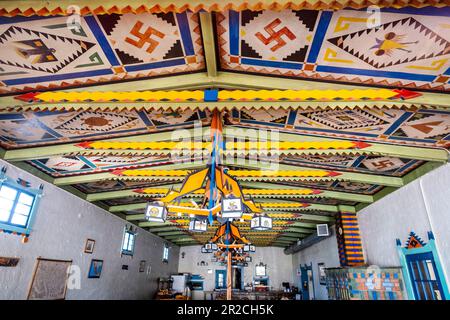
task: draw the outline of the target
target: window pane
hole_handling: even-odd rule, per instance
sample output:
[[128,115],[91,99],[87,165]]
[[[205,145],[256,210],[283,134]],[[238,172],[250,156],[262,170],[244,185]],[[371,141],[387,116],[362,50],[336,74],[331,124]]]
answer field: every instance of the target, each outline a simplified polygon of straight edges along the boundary
[[122,250],[123,251],[129,252],[133,252],[134,246],[134,242],[135,234],[129,232],[125,232],[125,236],[123,245]]
[[15,208],[15,210],[14,214],[19,214],[27,216],[29,215],[31,208],[32,207],[19,203],[18,203]]
[[125,234],[124,241],[123,245],[122,250],[127,250],[129,239],[129,234],[127,231]]
[[0,197],[6,198],[12,200],[14,200],[17,194],[17,190],[16,190],[5,185],[2,185],[0,191]]
[[19,197],[18,202],[26,205],[31,206],[33,202],[34,198],[34,197],[30,195],[25,193],[21,193]]
[[15,214],[11,220],[11,223],[17,225],[24,226],[25,228],[27,221],[28,217],[23,215]]
[[436,281],[434,280],[436,280],[436,276],[434,271],[433,264],[431,260],[426,260],[427,265],[430,276],[430,280]]
[[8,221],[13,205],[13,201],[8,199],[2,198],[0,198],[0,221]]
[[0,209],[0,222],[7,222],[9,219],[9,211],[4,210]]

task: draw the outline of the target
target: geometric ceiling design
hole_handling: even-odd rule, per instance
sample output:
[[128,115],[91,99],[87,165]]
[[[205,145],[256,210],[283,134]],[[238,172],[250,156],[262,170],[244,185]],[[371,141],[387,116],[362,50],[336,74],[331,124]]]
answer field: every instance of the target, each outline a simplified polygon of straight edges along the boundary
[[380,16],[381,25],[377,28],[371,27],[375,24],[374,16],[362,11],[353,10],[325,11],[299,10],[265,11],[230,11],[216,14],[216,28],[219,39],[220,68],[228,71],[245,72],[296,78],[302,78],[384,86],[399,86],[411,88],[431,90],[449,90],[450,66],[449,8],[434,8],[427,10],[405,8],[407,9],[382,9]]
[[210,124],[210,116],[208,111],[187,110],[182,112],[176,112],[160,110],[147,111],[113,112],[95,112],[90,110],[78,112],[57,111],[39,112],[7,113],[0,114],[0,140],[3,147],[8,148],[42,145],[71,141],[81,141],[85,139],[97,139],[126,136],[130,134],[146,133],[154,131],[167,130],[193,126],[195,121],[200,121],[204,124]]
[[234,111],[229,119],[230,124],[249,127],[263,125],[289,132],[295,132],[323,136],[337,136],[355,139],[361,139],[369,141],[382,140],[393,143],[432,146],[440,146],[448,144],[450,140],[450,133],[448,125],[450,117],[450,112],[446,111],[426,110],[409,111],[405,110],[390,110],[381,108],[371,110],[367,109],[314,111],[260,110],[251,113],[244,111]]
[[156,77],[169,74],[178,74],[203,70],[205,66],[201,43],[201,37],[198,22],[198,14],[186,13],[159,13],[85,16],[80,18],[79,24],[73,28],[67,28],[67,17],[41,17],[28,22],[19,17],[3,18],[0,23],[0,45],[4,54],[0,58],[0,80],[4,84],[0,89],[0,93],[4,93],[42,89],[61,88],[80,85],[90,85],[98,83]]
[[[179,188],[185,177],[185,172],[205,167],[205,150],[192,156],[180,156],[170,149],[94,149],[82,143],[91,141],[158,142],[173,141],[172,132],[179,130],[204,142],[209,142],[213,108],[220,108],[224,124],[224,138],[233,137],[233,129],[261,129],[278,131],[280,141],[297,142],[341,140],[367,143],[367,147],[350,149],[279,150],[275,158],[280,170],[325,171],[325,176],[263,176],[242,174],[262,167],[248,162],[254,154],[245,150],[233,155],[242,162],[224,161],[224,165],[234,172],[245,194],[249,195],[275,220],[272,231],[251,231],[247,223],[237,222],[243,234],[256,245],[285,247],[313,233],[317,223],[333,224],[339,210],[357,211],[447,161],[450,147],[450,104],[448,98],[450,71],[449,8],[422,7],[425,2],[417,1],[408,9],[381,8],[379,28],[371,28],[374,18],[367,14],[361,1],[334,1],[332,5],[316,4],[306,1],[298,5],[281,1],[267,10],[268,4],[250,0],[243,5],[193,1],[183,6],[175,0],[172,7],[163,9],[148,5],[124,7],[122,3],[109,0],[102,8],[82,6],[79,24],[68,29],[67,18],[57,2],[36,2],[32,8],[6,1],[0,19],[0,157],[58,186],[178,245],[202,244],[211,237],[216,225],[203,234],[188,232],[189,217],[170,213],[166,223],[147,222],[143,215],[147,201],[159,199],[170,190]],[[176,90],[246,90],[275,89],[312,90],[369,89],[366,87],[404,89],[419,93],[419,98],[387,100],[361,98],[294,101],[274,98],[250,100],[231,99],[215,103],[183,98]],[[172,90],[172,99],[100,100],[25,101],[22,94],[51,91],[86,91],[92,92]],[[128,176],[119,174],[125,170],[161,170],[150,176]],[[201,198],[196,194],[182,199],[180,205],[191,206]],[[259,154],[261,161],[271,161],[269,155]]]

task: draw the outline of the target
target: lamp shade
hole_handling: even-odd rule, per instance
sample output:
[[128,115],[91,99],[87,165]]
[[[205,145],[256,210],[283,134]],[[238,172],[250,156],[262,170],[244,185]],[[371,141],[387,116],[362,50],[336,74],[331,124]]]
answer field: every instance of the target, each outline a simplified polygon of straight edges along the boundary
[[167,208],[165,207],[163,202],[149,202],[147,205],[145,213],[145,218],[147,221],[156,222],[165,222],[167,215]]
[[194,218],[196,219],[191,220],[189,224],[189,231],[196,232],[205,232],[207,229],[207,220],[205,219],[198,219]]
[[267,215],[263,213],[264,214],[256,214],[252,217],[251,222],[251,229],[256,230],[268,230],[272,229],[272,218],[271,218]]
[[243,211],[243,207],[242,200],[241,198],[233,197],[229,197],[227,198],[223,198],[222,200],[221,213],[222,218],[231,219],[238,219],[242,217]]

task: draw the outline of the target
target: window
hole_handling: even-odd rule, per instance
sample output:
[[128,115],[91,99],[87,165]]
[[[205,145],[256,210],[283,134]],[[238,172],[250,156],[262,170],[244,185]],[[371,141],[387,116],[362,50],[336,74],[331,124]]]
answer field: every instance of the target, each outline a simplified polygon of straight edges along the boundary
[[32,194],[15,187],[11,186],[7,184],[3,184],[0,188],[0,223],[12,226],[24,228],[28,227],[33,206],[35,199],[35,195]]
[[16,181],[6,175],[6,167],[0,168],[0,230],[27,238],[29,236],[35,217],[35,213],[39,204],[40,199],[42,196],[44,186],[41,184],[38,189],[31,188],[29,183],[19,177]]
[[169,258],[169,246],[168,248],[167,244],[165,244],[163,250],[163,260],[164,262],[168,262]]
[[124,239],[122,247],[122,254],[129,255],[133,255],[134,251],[135,241],[136,234],[133,232],[126,230],[124,235]]

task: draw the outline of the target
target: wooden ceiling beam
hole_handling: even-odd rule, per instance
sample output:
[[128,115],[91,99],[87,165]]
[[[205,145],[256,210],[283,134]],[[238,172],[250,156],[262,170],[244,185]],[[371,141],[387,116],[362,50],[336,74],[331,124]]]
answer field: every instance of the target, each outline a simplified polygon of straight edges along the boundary
[[209,77],[213,78],[217,76],[217,70],[215,36],[215,32],[213,24],[212,13],[210,12],[200,12],[199,15],[200,19],[200,23],[202,35],[204,55],[206,64],[208,78]]

